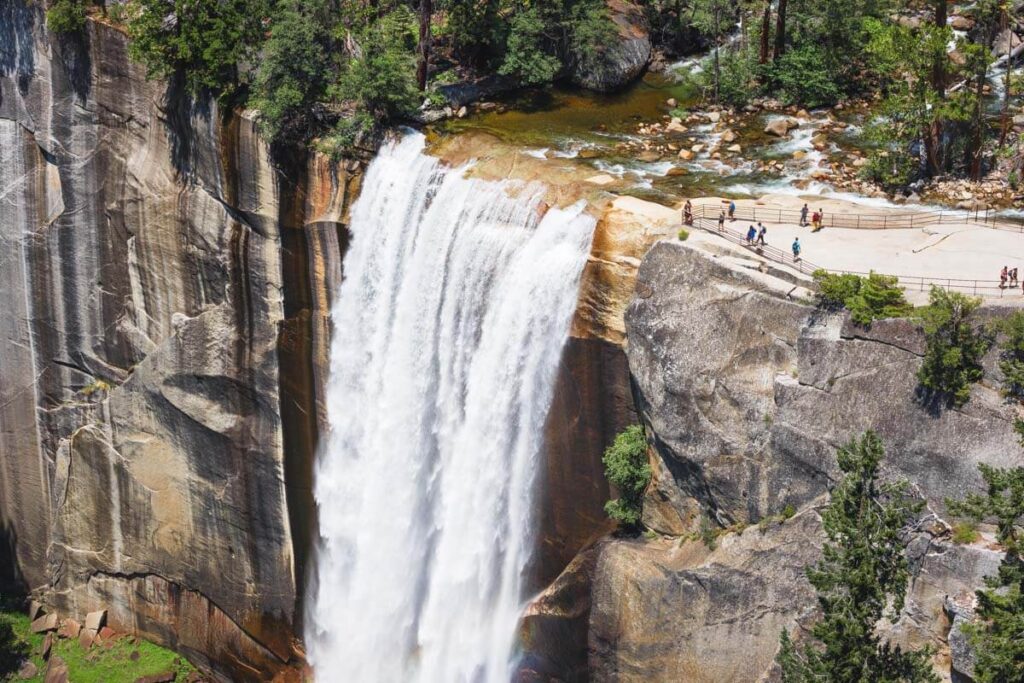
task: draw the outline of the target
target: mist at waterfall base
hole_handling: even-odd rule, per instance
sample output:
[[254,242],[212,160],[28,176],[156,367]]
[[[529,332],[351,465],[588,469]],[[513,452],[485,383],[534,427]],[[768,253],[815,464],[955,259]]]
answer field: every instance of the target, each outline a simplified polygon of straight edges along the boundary
[[567,338],[595,222],[579,205],[542,211],[542,187],[466,179],[464,169],[450,169],[424,153],[424,137],[411,133],[385,147],[368,168],[361,195],[351,211],[351,246],[344,260],[344,280],[335,304],[327,405],[331,430],[318,462],[315,487],[322,541],[309,597],[306,635],[309,659],[319,681],[467,683],[508,683],[514,666],[517,623],[524,605],[524,576],[534,543],[534,493],[544,424],[563,345]]

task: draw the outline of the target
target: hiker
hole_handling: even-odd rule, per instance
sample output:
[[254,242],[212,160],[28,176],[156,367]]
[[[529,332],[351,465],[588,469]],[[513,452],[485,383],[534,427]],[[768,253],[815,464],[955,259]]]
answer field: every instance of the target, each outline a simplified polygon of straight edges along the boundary
[[724,211],[721,211],[718,220],[718,231],[724,231],[725,213]]
[[1009,276],[1010,280],[1010,286],[1015,287],[1018,283],[1018,268],[1014,267],[1010,272]]
[[821,216],[820,212],[816,211],[812,216],[813,232],[820,230]]
[[799,260],[801,251],[801,246],[799,241],[799,237],[796,237],[792,245],[792,249],[793,257],[794,261]]
[[758,224],[759,228],[757,236],[757,243],[762,246],[766,245],[765,244],[766,227],[759,222]]
[[684,224],[688,226],[693,226],[693,218],[692,203],[688,198],[684,206],[683,216]]
[[730,201],[728,209],[729,211],[729,217],[730,221],[735,221],[735,217],[736,205],[734,201]]
[[1000,288],[1003,289],[1007,286],[1008,274],[1008,267],[1004,266],[1000,273]]
[[753,244],[755,238],[757,234],[757,232],[754,226],[750,225],[747,232],[745,240],[748,244]]
[[808,203],[805,203],[802,208],[800,212],[800,227],[808,227],[807,219],[809,211]]

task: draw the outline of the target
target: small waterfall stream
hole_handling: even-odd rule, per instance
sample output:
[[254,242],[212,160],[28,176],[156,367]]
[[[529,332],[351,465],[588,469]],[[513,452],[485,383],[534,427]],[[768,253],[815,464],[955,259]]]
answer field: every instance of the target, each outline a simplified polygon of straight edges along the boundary
[[410,134],[384,148],[369,168],[351,219],[352,243],[344,263],[345,277],[335,309],[328,405],[331,430],[318,464],[315,489],[322,538],[306,621],[309,656],[319,680],[370,683],[507,683],[513,663],[516,625],[524,602],[523,576],[534,544],[533,494],[544,421],[551,402],[555,375],[577,300],[580,278],[595,224],[582,205],[542,212],[542,186],[519,187],[464,178],[463,169],[449,169],[423,152],[424,137]]

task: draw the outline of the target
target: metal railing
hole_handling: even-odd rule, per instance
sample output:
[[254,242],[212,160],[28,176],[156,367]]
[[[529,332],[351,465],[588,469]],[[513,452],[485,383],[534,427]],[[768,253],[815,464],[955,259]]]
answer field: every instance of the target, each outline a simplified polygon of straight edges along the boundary
[[[903,229],[937,225],[954,225],[969,224],[1024,233],[1024,220],[1019,221],[998,215],[992,211],[955,211],[887,213],[874,214],[828,211],[823,214],[822,227],[866,229]],[[735,220],[800,224],[801,210],[752,206],[737,206],[734,215]],[[702,204],[694,207],[694,217],[717,220],[724,207],[707,204]],[[810,208],[806,222],[811,222],[815,209]]]
[[812,274],[817,270],[824,270],[823,268],[801,258],[794,257],[791,253],[765,243],[760,245],[757,241],[748,241],[744,235],[726,228],[719,230],[717,226],[717,219],[713,222],[708,219],[698,218],[695,222],[696,226],[710,233],[715,234],[735,244],[748,249],[758,255],[790,267],[803,274]]
[[[819,270],[835,274],[850,274],[867,277],[872,273],[828,268],[821,267],[801,258],[794,258],[792,253],[766,244],[752,243],[746,240],[745,235],[725,227],[719,231],[716,216],[715,220],[700,218],[695,219],[694,226],[710,234],[714,234],[742,247],[762,257],[796,270],[802,274],[811,274]],[[1002,287],[994,280],[976,280],[953,278],[934,278],[930,277],[884,274],[895,278],[904,289],[915,289],[919,291],[925,291],[933,285],[950,291],[957,291],[977,296],[996,297],[1011,296],[1021,291],[1019,287]]]

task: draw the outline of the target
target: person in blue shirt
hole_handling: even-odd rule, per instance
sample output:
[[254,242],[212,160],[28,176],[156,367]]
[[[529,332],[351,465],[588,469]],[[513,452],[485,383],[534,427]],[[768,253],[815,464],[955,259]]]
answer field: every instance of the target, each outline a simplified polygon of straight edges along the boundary
[[792,251],[794,260],[798,260],[800,257],[801,249],[801,245],[799,241],[799,237],[796,237],[792,245]]
[[746,235],[746,239],[747,243],[752,244],[754,240],[757,235],[757,231],[753,225],[750,225]]
[[728,211],[729,209],[729,217],[730,221],[735,221],[735,214],[736,206],[734,201],[730,201]]

